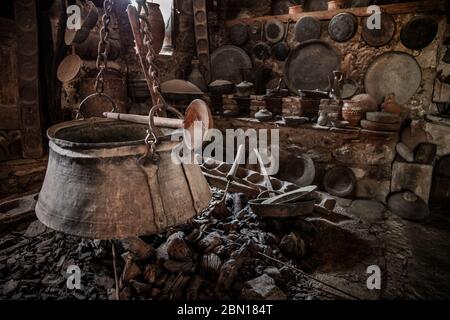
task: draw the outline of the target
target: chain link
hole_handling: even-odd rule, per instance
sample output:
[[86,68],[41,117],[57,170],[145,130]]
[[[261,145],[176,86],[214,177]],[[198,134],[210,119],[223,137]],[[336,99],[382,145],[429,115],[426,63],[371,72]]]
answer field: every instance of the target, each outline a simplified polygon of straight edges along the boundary
[[147,71],[148,75],[151,80],[152,92],[152,101],[154,106],[161,106],[164,110],[167,105],[165,100],[162,95],[161,90],[159,79],[159,71],[155,63],[157,55],[153,47],[153,38],[151,22],[150,23],[149,16],[150,12],[145,0],[137,0],[138,6],[137,10],[139,14],[141,31],[144,35],[143,42],[146,48],[147,52],[146,57],[146,61],[148,65],[148,69]]
[[109,26],[111,22],[111,16],[112,8],[114,4],[114,0],[105,0],[103,4],[104,13],[102,17],[102,26],[100,30],[100,40],[98,44],[98,53],[96,62],[96,66],[98,70],[98,72],[95,83],[95,89],[98,94],[102,94],[104,91],[104,79],[105,73],[107,69],[108,57],[107,57],[109,50],[110,44],[109,39],[110,33]]

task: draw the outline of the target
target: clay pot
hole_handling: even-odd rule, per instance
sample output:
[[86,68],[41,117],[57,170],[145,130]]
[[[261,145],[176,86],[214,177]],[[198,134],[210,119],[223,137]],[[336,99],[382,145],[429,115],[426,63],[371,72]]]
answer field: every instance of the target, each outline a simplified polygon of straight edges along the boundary
[[378,111],[378,105],[375,99],[369,94],[360,94],[355,96],[350,100],[358,102],[360,107],[363,109],[364,113],[370,112],[374,112]]
[[235,87],[234,83],[231,82],[226,80],[215,80],[215,81],[209,84],[208,87],[211,93],[211,94],[216,95],[230,94],[234,92],[235,91]]
[[149,9],[149,19],[152,28],[153,42],[152,46],[157,55],[161,51],[163,44],[165,36],[165,25],[163,17],[160,9],[160,5],[156,3],[148,2],[147,1],[147,5]]
[[205,79],[199,69],[199,60],[192,60],[192,70],[189,76],[188,77],[188,81],[189,81],[194,84],[198,87],[204,92],[207,92],[207,87]]
[[395,95],[393,92],[385,97],[384,103],[382,104],[382,108],[384,112],[392,113],[393,114],[400,115],[402,110],[402,109],[401,105],[396,102]]
[[346,100],[342,109],[342,118],[346,121],[348,121],[351,127],[358,127],[359,123],[362,118],[364,114],[364,112],[357,101],[347,100]]
[[328,1],[328,11],[336,10],[341,8],[342,4],[341,1]]
[[290,6],[289,9],[289,13],[290,15],[294,14],[298,14],[303,12],[303,6],[301,5],[293,5],[295,6]]
[[238,96],[242,97],[246,97],[251,95],[254,94],[254,87],[253,83],[247,81],[243,81],[236,86],[237,94]]

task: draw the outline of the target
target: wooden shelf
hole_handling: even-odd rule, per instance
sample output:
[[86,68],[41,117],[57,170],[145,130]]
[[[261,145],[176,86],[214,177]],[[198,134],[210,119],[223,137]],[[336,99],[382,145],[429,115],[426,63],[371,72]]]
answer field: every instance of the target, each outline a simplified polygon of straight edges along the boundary
[[[337,14],[344,12],[348,12],[360,17],[364,17],[372,14],[367,12],[367,7],[359,7],[357,8],[350,8],[327,11],[321,11],[305,12],[297,14],[275,15],[277,16],[266,16],[251,18],[246,18],[230,20],[226,21],[225,25],[228,27],[233,25],[242,23],[247,24],[252,24],[256,22],[264,22],[273,19],[279,20],[283,22],[296,21],[305,16],[312,16],[317,18],[320,20],[330,20]],[[444,12],[445,8],[445,0],[428,0],[426,1],[421,1],[415,2],[384,5],[379,6],[381,7],[383,12],[394,15],[397,14],[403,14],[423,12],[436,11]]]

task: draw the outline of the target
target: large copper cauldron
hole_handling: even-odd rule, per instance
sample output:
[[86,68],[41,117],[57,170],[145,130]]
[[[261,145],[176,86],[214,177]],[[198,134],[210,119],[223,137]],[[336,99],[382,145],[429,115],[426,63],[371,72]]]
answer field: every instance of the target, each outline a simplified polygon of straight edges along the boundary
[[58,231],[87,238],[102,239],[118,239],[131,236],[146,235],[162,232],[169,227],[183,223],[202,211],[209,203],[211,196],[210,188],[198,165],[177,164],[171,161],[171,152],[176,143],[166,140],[157,144],[155,152],[160,161],[140,161],[148,149],[144,142],[148,126],[119,121],[95,118],[72,121],[56,125],[48,130],[50,152],[47,172],[36,208],[36,214],[40,221],[49,227]]

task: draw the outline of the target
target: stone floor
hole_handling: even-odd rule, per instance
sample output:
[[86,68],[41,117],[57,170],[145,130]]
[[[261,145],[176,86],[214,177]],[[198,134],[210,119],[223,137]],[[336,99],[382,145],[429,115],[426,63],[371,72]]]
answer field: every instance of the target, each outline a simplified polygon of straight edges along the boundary
[[[298,268],[319,280],[341,289],[360,299],[450,299],[450,210],[442,206],[432,206],[432,213],[427,220],[419,223],[406,221],[375,204],[370,210],[362,210],[354,202],[340,198],[334,214],[328,215],[316,214],[306,219],[307,223],[299,225],[298,230],[307,244],[307,253],[304,258],[292,262]],[[109,299],[114,283],[113,278],[111,256],[103,242],[82,240],[47,230],[35,223],[35,227],[18,229],[0,238],[0,299]],[[346,294],[320,284],[316,281],[306,281],[304,277],[294,276],[287,286],[282,288],[289,299],[350,299]],[[85,279],[89,284],[81,291],[69,291],[65,285],[65,270],[69,264],[80,265],[86,272]],[[273,275],[273,268],[287,271],[279,265],[255,258],[243,273],[256,270],[252,277],[264,276],[266,270],[271,269],[269,274]],[[381,268],[382,284],[381,290],[368,290],[366,283],[368,277],[367,266],[377,265]]]

